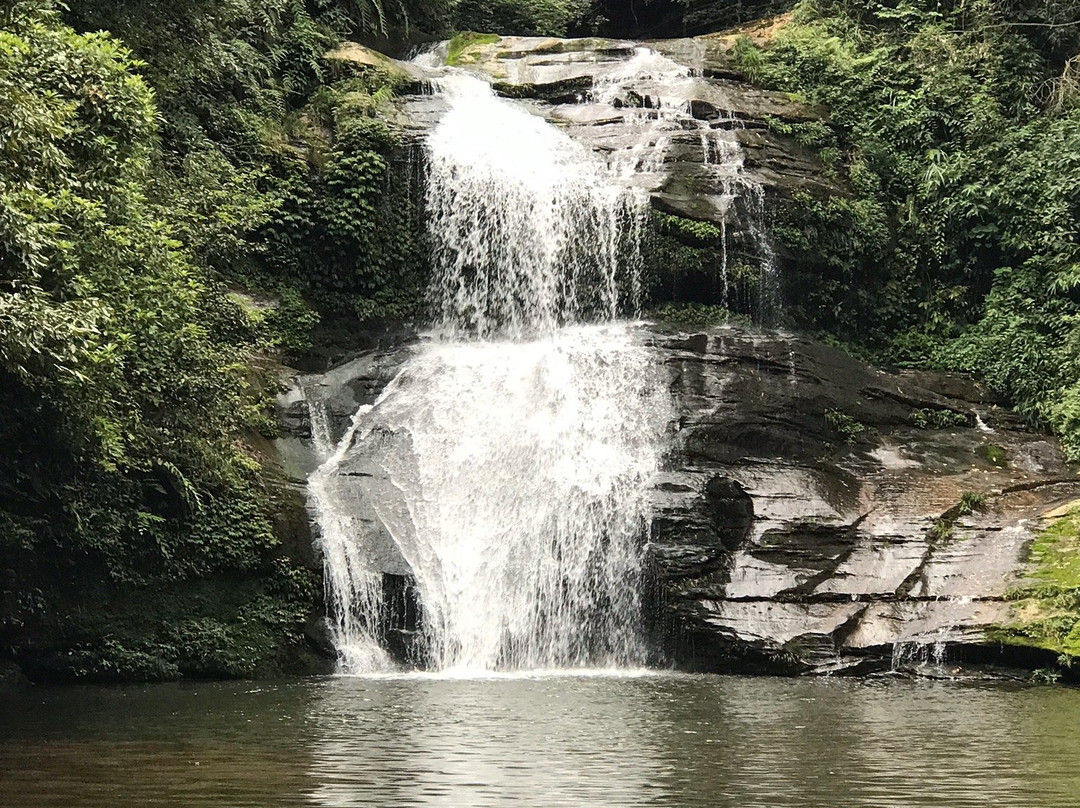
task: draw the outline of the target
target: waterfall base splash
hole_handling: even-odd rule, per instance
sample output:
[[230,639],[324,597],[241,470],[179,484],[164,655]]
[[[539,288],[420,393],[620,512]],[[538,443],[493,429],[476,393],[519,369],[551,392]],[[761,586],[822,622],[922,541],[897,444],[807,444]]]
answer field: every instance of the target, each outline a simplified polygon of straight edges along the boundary
[[649,656],[642,629],[642,555],[647,516],[647,483],[658,468],[671,410],[662,373],[631,324],[567,327],[546,338],[527,342],[495,341],[426,344],[403,368],[372,410],[359,412],[352,429],[313,480],[326,554],[336,577],[331,588],[342,667],[350,673],[383,668],[378,621],[381,571],[375,545],[391,546],[411,573],[422,609],[420,629],[425,658],[432,669],[480,671],[641,666]]

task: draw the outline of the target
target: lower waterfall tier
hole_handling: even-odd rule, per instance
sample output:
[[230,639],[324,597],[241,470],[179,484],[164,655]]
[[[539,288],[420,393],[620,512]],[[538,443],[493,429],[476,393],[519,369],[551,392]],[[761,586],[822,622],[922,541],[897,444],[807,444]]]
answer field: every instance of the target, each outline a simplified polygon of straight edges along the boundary
[[633,666],[648,658],[641,616],[642,566],[648,519],[648,488],[659,467],[671,413],[665,377],[636,329],[626,324],[566,328],[540,341],[425,343],[409,356],[373,407],[361,407],[335,452],[311,480],[331,585],[338,645],[348,671],[385,664],[376,652],[386,620],[383,574],[405,574],[413,583],[400,596],[413,599],[420,615],[402,628],[419,631],[412,654],[431,668],[477,670]]
[[[954,668],[966,662],[995,662],[1034,669],[1051,663],[1042,652],[1001,644],[1000,627],[1016,619],[1005,593],[1026,579],[1028,548],[1045,512],[1080,496],[1054,441],[1032,431],[960,376],[884,373],[807,339],[720,326],[695,333],[652,327],[631,345],[622,326],[581,331],[587,343],[516,346],[533,354],[526,362],[505,360],[498,385],[475,375],[475,353],[509,351],[499,344],[472,346],[473,356],[449,357],[446,346],[422,347],[418,369],[415,349],[365,356],[308,383],[324,402],[338,437],[359,405],[367,404],[404,365],[395,385],[438,388],[444,404],[411,414],[398,406],[377,417],[369,433],[352,441],[338,479],[356,492],[371,486],[376,468],[354,452],[361,445],[402,446],[406,420],[423,434],[427,424],[471,424],[484,438],[481,444],[446,439],[432,455],[447,459],[444,466],[424,471],[426,484],[451,492],[459,506],[447,512],[419,499],[426,526],[438,519],[456,525],[456,542],[507,542],[514,531],[473,532],[471,514],[504,502],[541,535],[559,514],[597,509],[623,526],[652,513],[639,608],[658,611],[668,632],[662,649],[677,666],[701,670],[782,673]],[[512,645],[500,640],[521,627],[508,618],[522,612],[508,605],[523,594],[506,580],[490,599],[464,583],[473,574],[497,579],[511,569],[509,553],[504,566],[456,568],[457,597],[445,596],[440,614],[478,614],[507,604],[507,620],[489,632],[468,631],[436,650],[446,664],[501,665]],[[677,434],[660,474],[648,471],[659,460],[648,446],[665,420],[639,409],[636,418],[620,421],[621,408],[640,399],[646,387],[621,382],[637,352],[649,352],[657,381],[646,389],[671,390]],[[627,477],[599,476],[610,442],[651,479],[646,502],[628,494]],[[539,423],[561,423],[572,410],[589,416],[564,445],[528,445]],[[507,480],[501,463],[522,452],[535,454],[556,476]],[[521,635],[535,638],[527,665],[541,662],[553,638],[535,623]],[[440,552],[404,532],[430,576]],[[399,559],[385,567],[399,593],[410,586],[409,567]],[[555,397],[551,385],[577,367],[583,384]],[[591,484],[612,494],[591,507],[579,494]],[[506,404],[481,417],[477,402],[498,393]],[[394,473],[420,480],[411,450]],[[573,664],[587,661],[566,644],[552,658]],[[453,457],[484,470],[480,477],[462,478]],[[603,602],[593,589],[574,594],[591,608]]]

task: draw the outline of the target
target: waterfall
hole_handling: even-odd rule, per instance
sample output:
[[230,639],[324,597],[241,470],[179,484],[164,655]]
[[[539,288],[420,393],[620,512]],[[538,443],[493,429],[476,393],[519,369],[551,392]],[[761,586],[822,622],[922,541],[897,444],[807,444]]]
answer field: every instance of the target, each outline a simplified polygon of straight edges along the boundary
[[632,321],[640,294],[641,240],[649,203],[646,194],[623,183],[609,163],[515,103],[496,98],[486,82],[449,70],[438,84],[449,108],[429,138],[428,227],[436,265],[430,291],[436,324],[372,407],[360,408],[340,443],[325,450],[325,461],[308,483],[324,550],[331,621],[344,672],[363,672],[391,667],[382,626],[382,575],[394,566],[408,570],[420,603],[422,646],[430,668],[471,671],[640,666],[649,657],[642,626],[642,579],[650,481],[659,467],[672,414],[665,374]]
[[[640,184],[651,176],[662,182],[666,154],[676,140],[698,139],[704,168],[721,192],[710,197],[719,214],[722,245],[718,292],[725,305],[732,307],[729,260],[732,224],[741,224],[752,243],[759,267],[757,311],[752,312],[760,323],[773,319],[778,302],[776,256],[767,227],[764,187],[745,170],[745,153],[736,134],[744,125],[731,111],[726,98],[717,86],[704,83],[694,70],[646,47],[637,47],[632,57],[599,77],[589,96],[594,103],[618,106],[626,110],[638,134],[634,147],[614,151],[610,161],[619,175]],[[693,113],[693,99],[701,88],[707,86],[722,115],[715,121],[699,120]]]
[[609,320],[636,309],[640,292],[640,237],[648,211],[648,196],[616,182],[607,166],[583,146],[562,134],[541,118],[496,97],[487,83],[465,74],[450,74],[438,84],[451,107],[429,139],[428,211],[435,252],[436,273],[432,289],[441,324],[454,331],[473,331],[481,336],[501,334],[517,338],[532,333],[549,333],[563,323],[598,317]]

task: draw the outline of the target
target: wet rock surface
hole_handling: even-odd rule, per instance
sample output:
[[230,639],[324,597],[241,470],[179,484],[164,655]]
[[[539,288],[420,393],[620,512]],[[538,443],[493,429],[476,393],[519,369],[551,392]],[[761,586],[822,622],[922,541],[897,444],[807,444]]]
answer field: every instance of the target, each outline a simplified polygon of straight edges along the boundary
[[[1002,648],[987,639],[985,630],[1011,621],[1007,590],[1024,582],[1025,554],[1044,512],[1080,497],[1080,482],[1052,439],[1026,429],[1020,420],[970,380],[958,375],[882,372],[808,338],[724,326],[692,332],[657,324],[646,335],[667,369],[677,412],[673,450],[652,491],[654,514],[649,544],[667,653],[680,668],[749,673],[863,675],[896,670],[954,676],[971,664],[1037,668],[1049,662],[1035,653]],[[364,353],[322,375],[300,376],[279,402],[284,434],[278,445],[298,479],[317,465],[305,395],[322,401],[332,441],[342,438],[358,406],[372,404],[409,354],[407,348]],[[408,576],[398,563],[387,563],[388,575]],[[359,465],[349,473],[372,473]]]
[[[520,100],[535,112],[563,128],[572,138],[623,163],[637,162],[634,183],[649,190],[658,209],[699,220],[725,222],[731,172],[723,171],[702,145],[702,132],[726,130],[743,152],[740,179],[761,186],[769,194],[789,195],[800,191],[818,195],[844,193],[816,156],[793,137],[776,132],[774,123],[799,124],[828,121],[827,112],[780,93],[754,88],[741,74],[731,52],[734,40],[705,37],[637,43],[594,38],[567,40],[533,37],[505,37],[493,43],[481,42],[466,47],[456,58],[456,66],[489,79],[500,94]],[[419,93],[403,98],[399,120],[407,139],[421,139],[437,122],[446,107],[436,95]],[[684,119],[657,125],[674,106],[687,112]],[[643,59],[642,47],[654,53]],[[658,166],[641,165],[658,158]]]
[[[1024,666],[1038,661],[1020,659],[986,639],[986,630],[1011,620],[1006,591],[1023,581],[1025,553],[1045,511],[1078,495],[1080,485],[1052,440],[1031,432],[989,396],[963,377],[883,373],[808,339],[718,327],[695,335],[660,329],[652,338],[670,370],[679,415],[677,451],[654,491],[655,515],[651,540],[671,648],[681,666],[714,671],[783,673],[860,674],[893,670],[932,670],[974,662]],[[747,499],[722,496],[736,490]]]

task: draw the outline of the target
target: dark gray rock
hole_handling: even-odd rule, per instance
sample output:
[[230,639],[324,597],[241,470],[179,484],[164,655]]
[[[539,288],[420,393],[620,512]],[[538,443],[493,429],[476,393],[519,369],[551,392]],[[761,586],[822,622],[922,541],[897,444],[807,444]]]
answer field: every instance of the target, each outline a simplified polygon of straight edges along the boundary
[[369,351],[361,353],[321,374],[290,373],[282,381],[283,392],[277,398],[279,433],[275,446],[282,465],[290,479],[303,483],[321,462],[314,438],[310,404],[314,402],[325,419],[326,437],[333,445],[343,437],[359,407],[363,405],[372,405],[409,355],[408,346],[396,349]]
[[[672,649],[681,666],[717,671],[834,674],[917,668],[965,659],[1011,662],[986,636],[987,629],[1010,621],[1006,590],[1023,579],[1025,552],[1045,510],[1076,497],[1080,487],[1053,440],[1021,429],[1014,416],[961,377],[884,373],[805,338],[720,327],[696,334],[657,331],[653,341],[670,370],[679,416],[679,452],[653,492],[656,516],[650,537]],[[946,429],[917,429],[927,411],[948,411],[959,425]],[[965,515],[956,505],[967,492],[987,495],[982,509]],[[985,459],[987,445],[999,446],[1013,460],[1002,468]]]
[[[808,338],[723,326],[693,332],[660,325],[651,327],[649,339],[668,371],[678,417],[676,446],[652,490],[654,513],[649,540],[657,607],[668,653],[680,667],[709,671],[853,676],[895,670],[952,675],[965,660],[1037,666],[1045,661],[1009,657],[985,638],[987,629],[1010,621],[1006,590],[1023,581],[1026,549],[1044,511],[1080,496],[1080,485],[1052,439],[1024,430],[1016,417],[964,376],[882,372]],[[410,352],[407,348],[363,354],[323,375],[298,378],[280,403],[287,439],[308,453],[307,467],[315,463],[304,396],[325,405],[334,441],[341,438],[357,407],[373,403]],[[408,573],[375,514],[354,514],[369,547],[385,553],[383,569],[406,580]],[[378,467],[354,455],[339,484],[350,485],[350,475],[367,475],[365,489]],[[921,428],[928,412],[948,413],[957,425],[945,429]],[[981,508],[965,514],[956,506],[966,492],[987,495]],[[987,446],[997,447],[1009,460],[997,466],[988,459]]]

